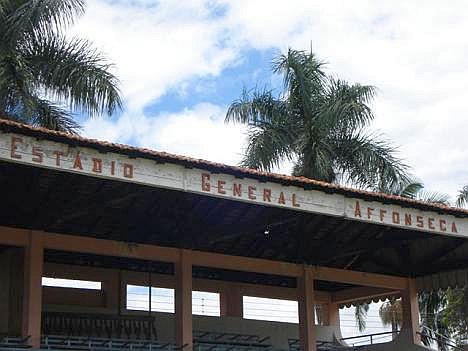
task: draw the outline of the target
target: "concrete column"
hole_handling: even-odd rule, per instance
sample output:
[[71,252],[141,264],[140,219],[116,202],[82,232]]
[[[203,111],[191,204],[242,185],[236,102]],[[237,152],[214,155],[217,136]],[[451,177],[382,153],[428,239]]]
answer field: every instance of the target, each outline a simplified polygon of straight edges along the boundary
[[331,326],[340,326],[340,320],[339,309],[339,305],[336,303],[329,303],[328,305],[327,303],[328,321],[328,325]]
[[303,351],[316,351],[315,315],[314,307],[315,303],[314,298],[314,281],[312,271],[305,266],[302,276],[298,278],[298,297],[299,319],[299,330],[301,349]]
[[10,285],[11,267],[10,265],[11,261],[11,251],[10,247],[5,249],[0,249],[0,334],[8,334],[10,329],[9,325],[10,297],[10,293],[11,289]]
[[121,297],[120,275],[120,271],[112,270],[108,274],[105,280],[102,285],[103,290],[102,292],[105,296],[105,300],[106,308],[114,314],[120,314],[121,308],[120,308],[122,300]]
[[29,337],[28,342],[32,348],[40,348],[41,330],[42,296],[42,289],[43,259],[43,245],[41,232],[31,231],[29,235],[29,242],[27,247],[25,247],[24,264],[24,281],[23,308],[22,331],[23,337]]
[[417,344],[421,344],[420,335],[417,333],[420,332],[419,315],[419,310],[417,290],[416,286],[415,279],[407,279],[407,287],[402,293],[403,322],[400,337],[405,338],[411,342],[409,343]]
[[339,305],[336,303],[329,302],[331,303],[323,303],[321,306],[322,322],[324,326],[340,326],[339,309]]
[[191,252],[182,248],[180,251],[180,260],[175,265],[175,278],[176,282],[175,297],[175,328],[176,342],[177,346],[185,346],[184,350],[192,350],[193,346],[192,308],[192,271]]
[[239,288],[233,286],[223,290],[220,294],[220,316],[243,318],[243,297],[241,292]]

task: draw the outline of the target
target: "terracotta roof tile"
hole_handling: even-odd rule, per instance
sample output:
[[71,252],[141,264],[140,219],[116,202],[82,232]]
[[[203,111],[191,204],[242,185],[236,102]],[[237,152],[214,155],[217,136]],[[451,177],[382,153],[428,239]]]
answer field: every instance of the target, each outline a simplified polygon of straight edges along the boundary
[[307,178],[305,177],[297,177],[274,173],[260,171],[258,170],[223,164],[154,150],[82,137],[81,136],[50,130],[43,128],[30,126],[9,120],[0,119],[0,129],[6,131],[16,132],[43,138],[47,138],[66,143],[76,144],[93,148],[105,149],[105,150],[138,157],[154,159],[164,162],[181,164],[187,167],[206,169],[212,172],[225,173],[231,174],[240,177],[252,177],[257,179],[302,187],[308,189],[313,189],[331,193],[339,193],[351,197],[363,198],[367,200],[398,204],[404,207],[412,207],[446,213],[461,217],[468,217],[468,210],[432,203],[425,202],[387,194],[352,188]]

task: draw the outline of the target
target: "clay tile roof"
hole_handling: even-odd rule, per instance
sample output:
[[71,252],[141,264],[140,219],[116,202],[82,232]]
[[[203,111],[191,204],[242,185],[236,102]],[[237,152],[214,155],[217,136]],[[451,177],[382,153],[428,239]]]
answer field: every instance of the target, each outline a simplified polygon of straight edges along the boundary
[[86,138],[76,135],[23,124],[9,120],[0,119],[0,131],[11,132],[23,134],[73,145],[93,148],[107,152],[114,152],[134,157],[153,159],[159,162],[179,164],[186,167],[204,169],[214,173],[226,173],[240,178],[245,177],[253,178],[262,181],[276,182],[285,185],[291,185],[325,192],[342,194],[349,197],[360,198],[365,200],[396,204],[405,207],[410,207],[452,215],[459,217],[468,217],[468,210],[396,196],[387,194],[352,188],[304,177],[297,177],[261,171],[252,169],[229,165],[158,151],[121,144]]

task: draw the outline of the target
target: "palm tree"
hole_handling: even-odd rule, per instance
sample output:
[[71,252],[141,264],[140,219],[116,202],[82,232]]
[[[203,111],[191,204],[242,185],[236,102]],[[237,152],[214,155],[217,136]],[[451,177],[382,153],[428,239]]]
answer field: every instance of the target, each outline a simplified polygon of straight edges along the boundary
[[0,118],[7,118],[38,126],[61,131],[76,132],[78,125],[73,119],[74,113],[94,116],[106,113],[110,114],[121,109],[122,105],[116,77],[109,72],[111,65],[106,62],[102,55],[93,48],[88,41],[76,38],[66,38],[63,32],[64,28],[72,23],[74,18],[84,12],[84,0],[0,0]]
[[361,303],[363,304],[359,304],[355,305],[355,311],[354,316],[355,314],[356,325],[359,331],[362,332],[366,329],[366,321],[368,310],[369,312],[370,304],[368,303]]
[[382,304],[379,310],[379,315],[384,326],[391,326],[392,330],[392,338],[395,339],[400,328],[402,324],[403,318],[403,312],[402,307],[401,300],[389,300]]
[[403,179],[399,182],[394,184],[390,187],[386,186],[382,186],[378,191],[411,199],[416,200],[444,205],[450,205],[450,196],[436,191],[426,191],[424,184],[420,181],[412,177],[408,177],[405,179]]
[[421,338],[423,343],[428,347],[434,340],[438,343],[439,350],[446,351],[448,348],[447,342],[450,331],[449,326],[445,317],[447,305],[447,298],[448,296],[447,291],[433,291],[431,292],[424,292],[419,294],[419,306],[422,329]]
[[459,194],[457,199],[456,204],[458,207],[463,207],[467,205],[468,205],[468,185],[465,185],[459,192]]
[[350,83],[324,74],[324,65],[314,54],[290,49],[286,55],[281,55],[273,61],[273,73],[283,74],[283,92],[275,97],[272,90],[253,89],[249,92],[245,90],[240,98],[231,104],[226,115],[226,122],[242,123],[248,125],[248,143],[242,165],[248,167],[269,171],[285,160],[294,162],[293,174],[330,182],[338,182],[375,189],[382,185],[391,186],[406,178],[406,166],[395,155],[395,148],[379,136],[366,130],[368,126],[375,117],[369,105],[375,94],[375,87]]

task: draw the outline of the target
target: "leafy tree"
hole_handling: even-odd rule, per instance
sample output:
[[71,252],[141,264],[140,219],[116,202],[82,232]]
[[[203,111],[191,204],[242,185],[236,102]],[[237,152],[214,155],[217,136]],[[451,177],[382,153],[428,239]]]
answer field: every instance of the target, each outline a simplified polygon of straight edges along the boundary
[[307,177],[323,181],[347,183],[356,186],[376,189],[382,186],[393,186],[405,178],[407,168],[395,154],[395,148],[387,141],[367,129],[370,123],[375,117],[369,105],[375,94],[375,88],[367,85],[352,84],[325,74],[324,65],[314,54],[290,49],[286,55],[281,55],[273,61],[273,72],[283,75],[283,91],[277,96],[270,90],[262,89],[244,90],[241,98],[233,102],[227,111],[226,122],[242,123],[248,125],[248,143],[242,165],[268,171],[286,160],[294,162],[294,175]]
[[444,312],[444,322],[448,327],[450,331],[450,334],[458,345],[468,346],[468,288],[463,288],[449,289],[446,296],[447,302],[447,306]]
[[84,12],[84,0],[0,0],[0,118],[7,118],[59,131],[76,132],[79,126],[73,118],[73,112],[94,116],[106,113],[110,114],[122,108],[117,79],[109,70],[111,66],[98,51],[94,49],[88,41],[77,38],[67,38],[62,31],[73,22],[74,18]]

